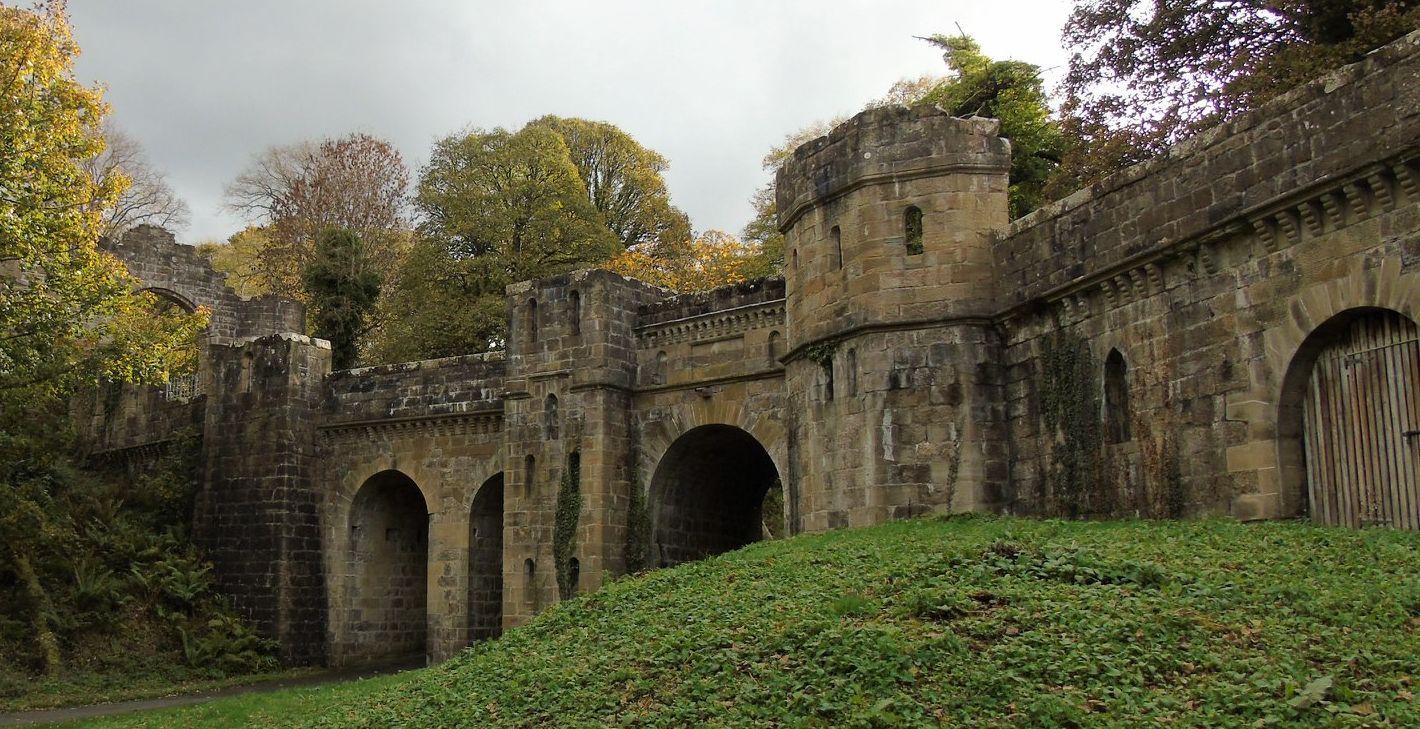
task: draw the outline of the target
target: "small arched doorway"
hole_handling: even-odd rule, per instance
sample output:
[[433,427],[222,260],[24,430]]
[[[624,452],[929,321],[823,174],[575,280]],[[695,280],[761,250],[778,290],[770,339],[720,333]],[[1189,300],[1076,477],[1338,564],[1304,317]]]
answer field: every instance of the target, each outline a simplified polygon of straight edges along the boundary
[[425,499],[414,481],[399,471],[388,470],[375,474],[363,484],[352,503],[349,529],[347,646],[344,658],[346,664],[384,662],[427,655],[428,508]]
[[[655,542],[660,566],[668,566],[700,559],[744,546],[766,537],[765,502],[771,488],[780,488],[778,472],[768,452],[751,434],[739,428],[726,425],[704,425],[686,432],[671,445],[657,466],[650,487]],[[771,534],[782,531],[781,524],[767,526]]]
[[1342,313],[1316,329],[1301,346],[1289,371],[1280,426],[1284,458],[1301,456],[1305,478],[1304,494],[1310,516],[1319,523],[1357,527],[1379,525],[1420,530],[1420,327],[1400,313],[1385,309],[1358,309]]
[[494,638],[501,635],[503,590],[503,570],[502,566],[504,483],[503,474],[499,473],[489,479],[479,488],[471,508],[469,539],[468,612],[468,633],[470,642]]

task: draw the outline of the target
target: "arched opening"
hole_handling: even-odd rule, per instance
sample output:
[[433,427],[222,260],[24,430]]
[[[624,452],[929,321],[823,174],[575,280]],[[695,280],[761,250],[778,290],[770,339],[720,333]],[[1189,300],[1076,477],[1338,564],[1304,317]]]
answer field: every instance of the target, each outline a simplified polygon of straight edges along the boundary
[[559,426],[558,403],[557,397],[553,394],[549,394],[546,398],[544,412],[544,428],[546,440],[557,440],[559,437]]
[[[203,332],[196,332],[168,355],[169,378],[162,386],[163,397],[168,400],[186,402],[205,391],[199,376]],[[184,296],[168,289],[156,288],[147,288],[139,291],[153,296],[149,310],[154,319],[175,323],[193,314],[196,310],[195,304]]]
[[767,344],[767,355],[770,367],[779,365],[779,359],[782,354],[782,334],[776,330],[769,333]]
[[1127,374],[1127,364],[1118,349],[1112,349],[1105,360],[1104,371],[1104,423],[1106,440],[1110,443],[1124,443],[1132,439],[1130,421],[1131,415]]
[[1278,429],[1280,470],[1290,493],[1283,493],[1320,523],[1351,526],[1383,525],[1420,530],[1420,326],[1395,310],[1367,308],[1343,312],[1318,327],[1300,346],[1285,376],[1280,401]]
[[533,493],[535,485],[536,459],[533,454],[526,454],[524,461],[524,472],[523,476],[524,496],[528,496]]
[[419,487],[407,475],[393,470],[377,473],[364,483],[353,500],[350,518],[350,547],[348,556],[348,605],[346,663],[382,662],[426,655],[427,647],[428,508]]
[[924,234],[923,215],[921,209],[915,206],[909,206],[906,210],[904,216],[904,241],[907,255],[916,255],[924,252],[923,238]]
[[580,336],[581,332],[581,318],[582,314],[581,297],[578,291],[574,290],[569,293],[571,315],[570,328],[572,336]]
[[502,564],[504,483],[503,474],[499,473],[485,481],[477,493],[471,508],[469,539],[468,616],[468,632],[470,642],[494,638],[501,634],[502,619],[503,579]]
[[729,425],[705,425],[686,432],[671,445],[656,468],[651,483],[654,540],[658,550],[660,565],[667,566],[700,559],[744,546],[764,538],[764,504],[770,488],[778,485],[778,472],[766,449],[748,432]]
[[843,265],[843,256],[841,238],[841,230],[839,226],[835,225],[830,229],[830,238],[833,250],[834,269],[841,269]]

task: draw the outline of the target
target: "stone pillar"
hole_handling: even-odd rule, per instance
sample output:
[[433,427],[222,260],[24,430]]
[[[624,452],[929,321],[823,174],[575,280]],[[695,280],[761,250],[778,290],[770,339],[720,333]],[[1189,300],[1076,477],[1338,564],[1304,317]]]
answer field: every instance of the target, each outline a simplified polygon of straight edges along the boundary
[[504,428],[505,436],[504,627],[519,625],[559,599],[554,554],[557,494],[574,454],[579,462],[581,506],[575,540],[579,592],[597,590],[605,577],[624,570],[624,544],[632,459],[631,390],[635,373],[635,329],[638,307],[654,294],[655,288],[605,271],[579,271],[550,279],[516,284],[508,288],[510,332]]
[[289,664],[323,663],[326,656],[326,604],[315,481],[316,459],[315,422],[325,376],[331,368],[330,344],[295,334],[277,334],[210,347],[208,399],[204,427],[205,472],[194,513],[194,539],[213,563],[218,586],[265,637],[280,641],[283,661]]

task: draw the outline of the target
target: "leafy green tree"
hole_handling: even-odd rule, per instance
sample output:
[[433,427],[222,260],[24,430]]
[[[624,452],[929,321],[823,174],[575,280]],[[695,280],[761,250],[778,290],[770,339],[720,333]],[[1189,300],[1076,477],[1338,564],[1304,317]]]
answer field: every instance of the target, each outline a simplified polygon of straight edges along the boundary
[[1163,3],[1150,0],[1078,0],[1064,31],[1064,43],[1073,53],[1063,87],[1065,129],[1070,145],[1052,193],[1061,194],[1094,181],[1119,168],[1160,153],[1172,143],[1250,109],[1330,69],[1361,58],[1364,53],[1416,28],[1420,18],[1420,0],[1185,0]]
[[120,172],[93,179],[83,165],[104,151],[101,122],[107,110],[99,90],[83,86],[73,77],[72,64],[78,52],[62,3],[43,3],[31,10],[0,5],[0,572],[20,586],[45,672],[58,672],[60,659],[52,606],[37,558],[62,527],[47,516],[53,464],[63,445],[66,399],[78,389],[104,380],[149,381],[166,379],[172,359],[206,323],[204,316],[150,316],[157,301],[149,294],[134,295],[137,286],[118,261],[96,249],[103,211],[116,201],[129,182]]
[[593,207],[602,214],[606,225],[625,247],[651,243],[661,248],[682,244],[690,239],[690,225],[687,215],[671,204],[662,175],[669,165],[665,158],[640,144],[632,137],[612,124],[576,118],[545,116],[531,122],[529,126],[550,129],[561,136],[579,173]]
[[1063,148],[1063,137],[1058,123],[1053,120],[1038,66],[1020,61],[994,61],[984,54],[975,40],[965,35],[949,36],[935,35],[925,40],[944,50],[943,57],[951,72],[946,80],[920,97],[914,104],[939,106],[953,116],[978,116],[999,119],[1000,134],[1012,143],[1012,159],[1009,177],[1009,204],[1012,219],[1026,214],[1044,202],[1046,185],[1058,166]]
[[[884,97],[869,102],[865,108],[878,108],[894,104],[939,106],[953,116],[980,116],[1000,119],[1000,134],[1012,141],[1009,199],[1011,217],[1019,217],[1038,207],[1046,198],[1045,189],[1057,168],[1065,145],[1059,123],[1053,119],[1038,67],[1021,61],[992,61],[969,35],[936,35],[923,39],[941,49],[950,73],[945,76],[928,75],[896,81]],[[774,183],[771,178],[751,199],[756,214],[741,233],[744,240],[758,242],[781,269],[783,262],[783,237],[778,231]],[[772,175],[798,146],[827,133],[847,119],[841,116],[828,121],[818,121],[788,136],[765,155],[761,166]]]
[[304,284],[309,296],[314,335],[331,341],[334,369],[346,369],[354,367],[359,357],[360,340],[368,330],[368,320],[380,293],[381,279],[364,250],[360,239],[349,229],[328,228],[317,234],[315,257],[304,276]]
[[531,125],[515,133],[500,129],[453,135],[437,142],[417,186],[415,206],[424,219],[417,232],[419,238],[381,308],[383,324],[373,352],[377,361],[399,361],[480,352],[501,347],[507,339],[504,296],[505,286],[518,281],[549,276],[604,262],[621,250],[621,245],[594,206],[562,136],[543,126]]

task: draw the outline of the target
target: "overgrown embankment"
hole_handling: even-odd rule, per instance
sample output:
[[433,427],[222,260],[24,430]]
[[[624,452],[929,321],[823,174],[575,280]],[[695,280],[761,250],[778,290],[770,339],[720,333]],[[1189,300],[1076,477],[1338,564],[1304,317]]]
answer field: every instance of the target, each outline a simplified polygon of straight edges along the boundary
[[905,522],[760,544],[732,554],[612,584],[438,667],[383,682],[284,694],[117,720],[114,726],[656,726],[1218,726],[1420,726],[1416,681],[1420,674],[1420,534],[1381,530],[1349,531],[1295,523],[1035,521],[969,517]]
[[233,678],[276,670],[275,646],[254,633],[215,590],[211,569],[190,542],[189,526],[195,483],[196,439],[186,438],[171,442],[162,456],[133,471],[82,469],[55,447],[32,451],[38,457],[15,460],[0,468],[0,665],[0,710],[83,704],[164,694],[231,683]]

